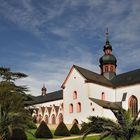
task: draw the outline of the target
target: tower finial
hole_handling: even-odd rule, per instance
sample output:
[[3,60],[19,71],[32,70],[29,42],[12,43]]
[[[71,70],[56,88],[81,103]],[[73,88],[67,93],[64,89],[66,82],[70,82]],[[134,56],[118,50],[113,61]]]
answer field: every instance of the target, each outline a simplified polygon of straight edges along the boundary
[[45,84],[44,82],[42,89],[41,88],[42,92],[42,95],[46,95],[46,92],[47,90],[45,86]]
[[107,27],[106,36],[106,43],[109,42],[109,34],[108,29]]

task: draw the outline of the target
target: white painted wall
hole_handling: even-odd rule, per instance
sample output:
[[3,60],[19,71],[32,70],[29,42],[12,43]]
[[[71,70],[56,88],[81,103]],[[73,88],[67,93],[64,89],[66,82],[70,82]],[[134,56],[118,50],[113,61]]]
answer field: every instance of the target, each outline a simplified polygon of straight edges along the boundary
[[[112,88],[107,87],[93,83],[88,83],[89,91],[89,97],[99,99],[101,100],[101,96],[103,91],[105,94],[105,100],[113,102],[115,102],[115,90]],[[114,115],[113,114],[110,110],[106,109],[105,109],[101,107],[95,103],[93,103],[92,108],[95,108],[94,112],[92,114],[95,116],[102,116],[107,117],[111,119],[114,119]]]
[[[65,85],[65,89],[63,90],[64,106],[64,122],[67,124],[71,124],[75,118],[76,119],[77,119],[80,124],[81,122],[86,120],[87,116],[89,116],[90,115],[89,110],[91,109],[90,106],[89,100],[88,97],[88,87],[85,83],[85,78],[74,68],[71,73],[70,76],[67,81]],[[77,113],[77,103],[80,102],[81,104],[81,112],[79,113]],[[73,113],[69,113],[69,106],[72,102],[74,109]],[[77,99],[73,99],[73,92],[76,91],[77,91]]]
[[[82,121],[87,121],[87,117],[94,115],[95,116],[106,116],[112,119],[114,116],[112,112],[110,110],[104,109],[95,103],[90,100],[89,97],[99,99],[101,99],[101,95],[103,91],[104,92],[106,97],[105,99],[109,101],[115,101],[115,90],[111,88],[105,87],[97,84],[91,83],[85,83],[85,78],[75,69],[73,69],[65,85],[65,87],[63,91],[64,105],[64,122],[67,124],[71,124],[75,118],[76,119],[77,119],[79,123],[82,123]],[[78,102],[80,102],[82,107],[81,112],[79,113],[77,113],[77,106],[76,106]],[[69,113],[69,106],[72,102],[74,109],[73,113]],[[77,91],[78,94],[78,98],[77,99],[73,99],[73,92],[76,91]]]
[[115,102],[115,90],[112,88],[107,87],[93,83],[88,83],[89,85],[89,97],[92,97],[97,99],[101,99],[102,92],[106,93],[105,94],[105,100]]
[[[140,84],[122,87],[115,89],[108,87],[107,87],[93,83],[85,83],[85,79],[86,80],[74,67],[73,69],[65,84],[65,88],[63,90],[63,100],[60,100],[54,101],[38,104],[35,105],[35,107],[43,107],[41,106],[47,107],[45,106],[49,107],[54,105],[56,106],[60,106],[63,102],[63,112],[60,111],[60,109],[58,115],[60,112],[63,113],[64,118],[64,122],[67,124],[72,124],[73,120],[76,119],[77,119],[79,123],[82,123],[82,121],[87,121],[87,117],[92,116],[101,116],[109,118],[114,120],[115,118],[114,114],[109,110],[103,108],[90,100],[89,97],[99,99],[101,99],[102,92],[106,93],[105,94],[105,100],[113,102],[118,102],[122,101],[123,93],[127,93],[126,100],[127,101],[122,102],[122,107],[127,110],[128,108],[128,104],[129,98],[133,95],[137,97],[138,101],[138,109],[140,109]],[[73,104],[74,109],[73,113],[69,113],[69,105],[72,104]],[[80,102],[81,104],[81,112],[78,113],[77,110],[77,103]],[[77,91],[77,99],[73,99],[73,92],[76,91]],[[58,122],[58,116],[56,116],[57,118],[57,124]]]
[[133,85],[117,88],[116,91],[116,99],[117,101],[121,101],[122,99],[123,93],[127,93],[126,100],[127,101],[124,101],[122,105],[123,105],[123,108],[127,110],[128,109],[128,105],[129,99],[132,95],[136,96],[138,100],[138,111],[140,108],[140,84],[135,84],[137,85]]

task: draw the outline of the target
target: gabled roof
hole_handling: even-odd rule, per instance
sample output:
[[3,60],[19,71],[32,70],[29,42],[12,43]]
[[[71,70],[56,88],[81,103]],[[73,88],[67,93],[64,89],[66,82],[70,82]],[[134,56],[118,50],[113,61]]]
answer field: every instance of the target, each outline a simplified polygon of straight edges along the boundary
[[99,74],[94,72],[78,66],[74,65],[73,65],[67,77],[66,76],[66,80],[64,82],[61,87],[64,88],[64,86],[70,75],[74,67],[86,80],[84,81],[86,82],[92,82],[103,85],[107,86],[112,87],[113,85],[110,81],[103,76]]
[[55,106],[54,104],[54,108],[56,112],[56,114],[58,114],[59,106]]
[[38,104],[42,103],[47,102],[58,100],[64,99],[63,98],[63,90],[59,90],[54,92],[48,93],[46,95],[42,96],[42,95],[40,96],[36,96],[34,99],[34,101],[32,101],[28,104],[31,105]]
[[[114,88],[122,86],[124,86],[140,83],[140,69],[135,70],[121,74],[118,75],[113,78],[114,79],[109,80],[104,77],[104,76],[99,74],[83,68],[75,65],[73,65],[67,77],[66,78],[66,79],[63,84],[62,86],[63,88],[65,84],[74,68],[85,78],[85,82],[97,83],[97,84]],[[58,100],[64,99],[63,98],[63,90],[57,90],[59,91],[52,92],[47,94],[43,96],[38,96],[33,99],[35,100],[28,103],[27,104],[27,105],[31,105],[47,102]]]
[[102,107],[108,109],[116,110],[120,109],[122,105],[121,106],[121,102],[112,102],[98,99],[93,98],[89,98],[89,99],[97,104]]
[[52,108],[53,107],[47,107],[47,109],[49,114],[49,116]]
[[140,83],[140,69],[135,70],[121,74],[115,76],[113,79],[109,80],[102,75],[86,69],[75,65],[74,64],[70,71],[67,77],[62,86],[63,88],[64,86],[64,85],[68,79],[74,67],[86,80],[84,81],[86,82],[90,82],[97,83],[97,84],[106,86],[114,88],[122,86],[132,85],[133,84]]
[[111,80],[112,84],[116,87],[122,86],[131,85],[138,83],[140,83],[140,69],[137,69],[135,70],[121,74],[120,74],[116,76]]
[[41,107],[42,114],[44,114],[45,109],[44,105],[43,107]]
[[99,74],[86,69],[82,68],[78,66],[74,65],[74,69],[75,68],[78,70],[81,75],[84,75],[82,76],[86,78],[86,82],[92,82],[103,85],[109,86],[113,86],[113,84],[107,79],[103,76]]

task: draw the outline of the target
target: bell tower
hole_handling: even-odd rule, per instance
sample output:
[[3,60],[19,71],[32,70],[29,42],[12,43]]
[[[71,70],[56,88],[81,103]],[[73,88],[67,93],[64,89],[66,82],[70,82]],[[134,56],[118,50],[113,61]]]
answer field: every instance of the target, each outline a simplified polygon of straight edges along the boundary
[[46,95],[47,93],[46,94],[47,90],[44,84],[43,85],[43,86],[41,90],[42,92],[42,96]]
[[108,79],[110,80],[111,79],[116,75],[116,71],[117,63],[116,65],[117,61],[116,58],[112,53],[112,47],[109,41],[109,33],[107,28],[106,37],[106,43],[105,43],[103,51],[104,51],[104,55],[100,58],[99,62],[100,62],[101,75],[103,75]]

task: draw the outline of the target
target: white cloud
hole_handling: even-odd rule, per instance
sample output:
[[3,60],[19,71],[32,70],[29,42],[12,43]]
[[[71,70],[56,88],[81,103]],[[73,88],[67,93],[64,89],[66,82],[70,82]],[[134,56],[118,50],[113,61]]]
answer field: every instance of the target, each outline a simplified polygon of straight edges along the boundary
[[[59,89],[61,85],[68,73],[70,68],[74,63],[81,66],[92,70],[98,72],[99,70],[97,57],[102,56],[103,53],[99,49],[97,50],[98,43],[104,45],[104,35],[106,27],[109,27],[111,44],[112,44],[114,52],[118,58],[118,68],[119,73],[125,71],[129,65],[139,66],[140,54],[139,56],[140,51],[139,48],[140,44],[139,40],[140,32],[139,24],[140,26],[140,15],[139,17],[140,9],[140,1],[130,2],[132,1],[114,1],[110,0],[107,2],[103,0],[74,0],[76,1],[62,0],[61,2],[53,1],[50,2],[48,1],[44,4],[40,2],[36,4],[33,0],[22,0],[22,4],[18,7],[7,2],[2,0],[0,6],[0,15],[7,18],[7,19],[20,27],[21,29],[29,31],[36,35],[40,38],[45,38],[46,43],[46,47],[50,47],[52,50],[56,47],[60,49],[61,56],[60,54],[58,57],[56,51],[53,56],[48,57],[48,56],[42,54],[37,61],[28,62],[27,66],[31,68],[24,72],[29,73],[29,77],[22,82],[24,82],[31,87],[31,90],[34,95],[40,95],[40,90],[44,82],[45,82],[48,92]],[[56,42],[54,46],[49,46],[48,40],[50,39],[56,41],[55,39],[49,36],[45,37],[50,33],[63,38]],[[94,44],[92,45],[86,45],[87,40],[83,43],[83,38],[88,39]],[[33,53],[29,52],[23,55],[29,56],[31,55],[33,56],[38,55]],[[89,48],[93,46],[93,53]],[[94,37],[97,37],[97,40],[94,40]]]
[[[86,68],[92,70],[96,72],[99,72],[99,67],[93,64],[92,65],[92,61],[91,54],[88,52],[79,50],[75,50],[79,48],[77,47],[74,51],[81,52],[80,53],[80,59],[74,60],[76,59],[71,57],[65,58],[60,58],[62,59],[45,57],[42,58],[41,56],[40,59],[38,61],[34,62],[30,62],[26,65],[32,68],[27,71],[25,70],[24,72],[28,74],[30,76],[26,79],[22,80],[21,84],[25,84],[29,86],[32,94],[35,95],[40,95],[41,92],[40,92],[43,85],[45,82],[46,87],[48,90],[48,92],[59,90],[67,75],[69,71],[73,64]],[[86,52],[86,56],[85,58],[85,54]]]

